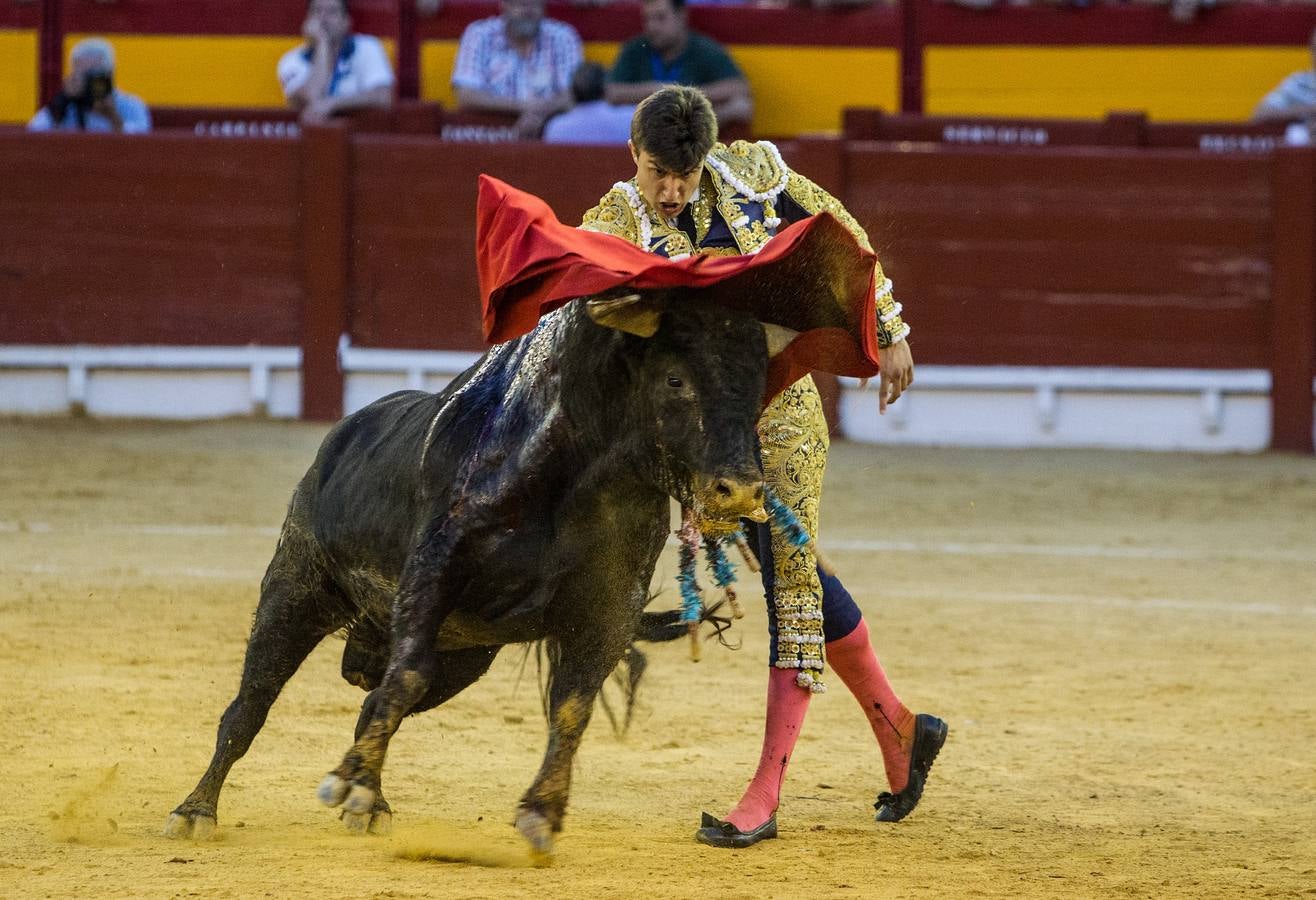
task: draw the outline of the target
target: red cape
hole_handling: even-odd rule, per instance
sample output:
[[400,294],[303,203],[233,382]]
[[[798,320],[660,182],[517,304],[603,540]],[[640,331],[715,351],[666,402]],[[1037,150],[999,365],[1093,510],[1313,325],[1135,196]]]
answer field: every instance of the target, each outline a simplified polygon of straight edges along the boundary
[[878,374],[873,281],[875,258],[830,214],[822,213],[786,227],[756,255],[721,257],[694,255],[676,262],[643,250],[618,237],[563,225],[541,199],[481,174],[477,210],[477,258],[483,307],[482,323],[485,340],[501,343],[532,331],[540,317],[573,299],[624,287],[636,289],[710,288],[709,299],[801,333],[770,363],[767,398],[813,369],[864,378]]

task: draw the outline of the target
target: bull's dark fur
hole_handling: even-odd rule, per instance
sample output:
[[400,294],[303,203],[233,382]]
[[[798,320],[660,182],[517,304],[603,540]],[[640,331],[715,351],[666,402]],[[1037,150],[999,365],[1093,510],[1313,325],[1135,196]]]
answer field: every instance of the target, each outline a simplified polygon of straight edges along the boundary
[[315,461],[294,492],[279,543],[262,585],[238,695],[221,718],[215,755],[196,789],[171,815],[168,834],[189,834],[213,827],[218,796],[230,766],[245,753],[282,686],[324,636],[346,628],[343,677],[369,691],[356,728],[356,742],[322,787],[322,800],[344,805],[350,825],[373,827],[388,810],[379,789],[386,745],[403,716],[437,706],[479,679],[506,643],[547,639],[556,651],[549,701],[550,737],[542,769],[522,799],[517,825],[538,849],[546,850],[564,815],[574,754],[600,687],[635,635],[656,561],[665,541],[669,496],[690,502],[699,483],[712,477],[759,482],[753,433],[765,382],[766,344],[757,321],[696,296],[647,297],[665,308],[657,335],[642,338],[594,323],[579,300],[544,321],[534,333],[495,348],[438,396],[412,391],[389,395],[339,423],[326,437]]

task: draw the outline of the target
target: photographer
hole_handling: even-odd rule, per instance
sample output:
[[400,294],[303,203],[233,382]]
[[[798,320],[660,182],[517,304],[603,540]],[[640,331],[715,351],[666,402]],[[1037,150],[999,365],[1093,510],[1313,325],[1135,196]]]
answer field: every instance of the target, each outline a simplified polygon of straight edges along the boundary
[[101,132],[146,133],[152,128],[148,107],[139,97],[114,89],[114,53],[110,44],[102,39],[91,38],[80,41],[73,47],[70,56],[70,71],[60,92],[34,116],[27,126],[31,131],[70,130]]

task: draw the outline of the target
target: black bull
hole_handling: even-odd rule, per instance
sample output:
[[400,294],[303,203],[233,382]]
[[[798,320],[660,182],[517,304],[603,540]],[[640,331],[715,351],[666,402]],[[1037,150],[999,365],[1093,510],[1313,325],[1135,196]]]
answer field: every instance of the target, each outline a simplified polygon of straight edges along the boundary
[[[351,830],[384,830],[392,814],[380,791],[386,747],[403,717],[443,704],[482,676],[504,644],[547,639],[558,646],[548,697],[549,739],[542,767],[521,800],[515,824],[536,851],[549,852],[565,813],[573,760],[601,685],[633,640],[667,529],[669,496],[694,507],[710,526],[762,515],[762,475],[755,456],[755,432],[770,354],[765,329],[754,316],[717,304],[717,287],[576,300],[545,319],[534,332],[494,348],[439,395],[400,391],[346,418],[330,432],[296,490],[261,589],[238,694],[221,717],[214,756],[196,788],[169,817],[166,835],[204,837],[214,830],[219,792],[232,765],[245,754],[283,686],[323,637],[346,629],[343,677],[368,690],[355,731],[355,743],[319,788],[321,801],[341,807]],[[790,278],[794,324],[846,326],[832,278]]]

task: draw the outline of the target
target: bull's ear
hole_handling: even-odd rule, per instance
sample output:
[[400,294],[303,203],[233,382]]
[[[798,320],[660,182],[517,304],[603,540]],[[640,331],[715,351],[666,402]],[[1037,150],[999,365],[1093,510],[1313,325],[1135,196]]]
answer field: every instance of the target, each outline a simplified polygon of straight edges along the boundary
[[769,359],[782,352],[801,332],[770,323],[761,322],[767,341]]
[[613,298],[594,298],[586,302],[587,313],[594,322],[600,325],[645,338],[652,337],[658,330],[662,312],[661,307],[645,300],[640,294],[631,294]]

